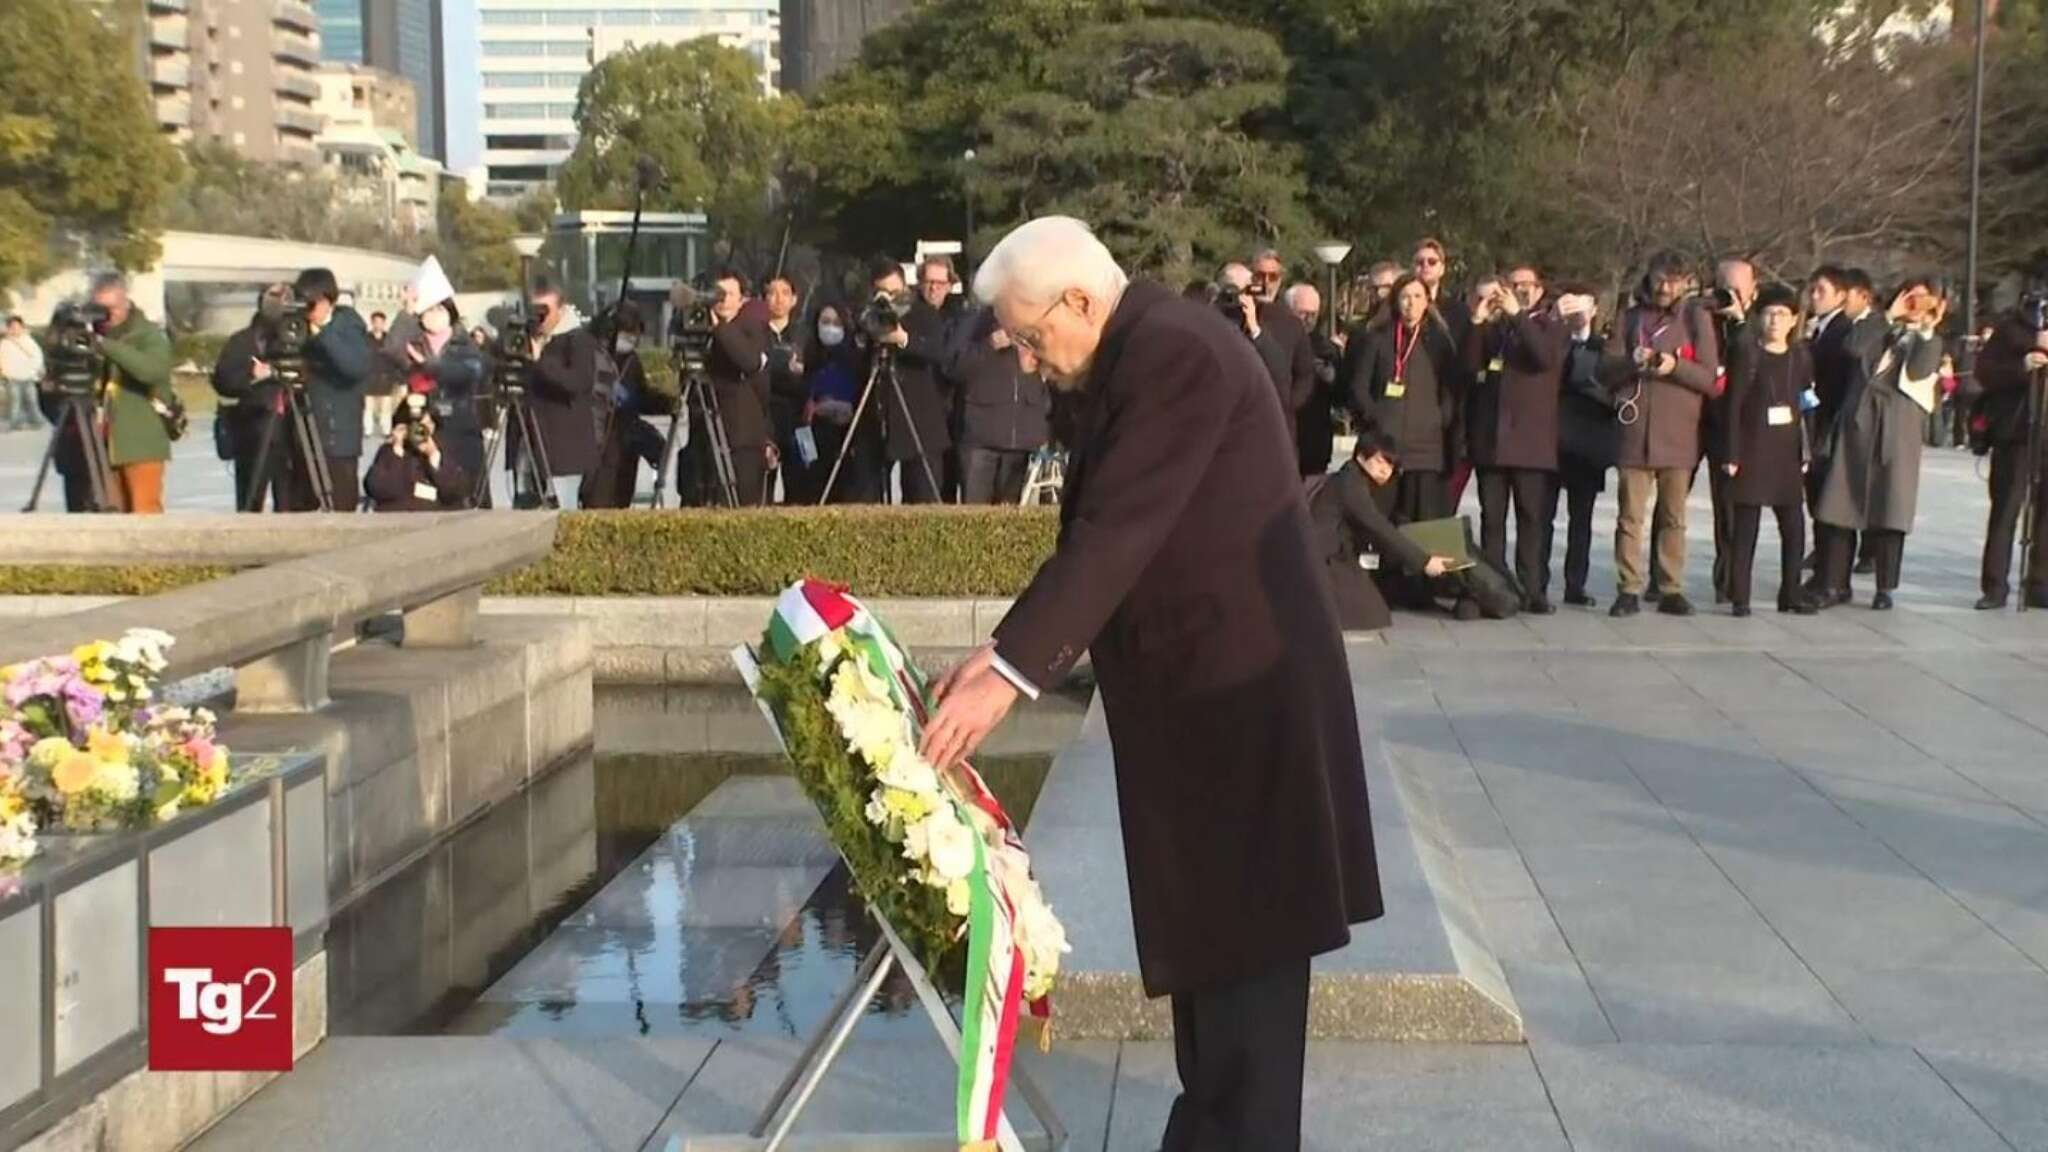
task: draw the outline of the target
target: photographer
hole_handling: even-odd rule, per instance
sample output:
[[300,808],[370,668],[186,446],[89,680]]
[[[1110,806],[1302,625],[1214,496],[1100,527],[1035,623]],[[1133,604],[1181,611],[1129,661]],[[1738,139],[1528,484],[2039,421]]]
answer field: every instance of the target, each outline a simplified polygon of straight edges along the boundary
[[438,436],[462,474],[474,479],[484,468],[485,446],[478,403],[489,376],[483,353],[470,339],[451,295],[418,309],[415,330],[400,351],[405,366],[401,386],[407,396],[424,395],[432,411]]
[[[1315,389],[1315,365],[1304,327],[1284,306],[1260,298],[1252,270],[1244,264],[1234,263],[1223,266],[1217,280],[1217,308],[1250,339],[1265,366],[1291,425]],[[1278,258],[1272,257],[1273,275],[1277,275]]]
[[[1973,449],[1990,456],[1990,510],[1982,559],[1981,598],[1974,606],[1979,610],[1998,610],[2008,604],[2014,538],[2031,479],[2030,553],[2024,563],[2027,583],[2021,590],[2028,608],[2048,608],[2048,468],[2042,468],[2043,439],[2039,431],[2048,414],[2042,411],[2044,372],[2048,372],[2048,294],[2038,287],[2026,295],[2017,311],[2002,319],[1978,355],[1975,372],[1979,394],[1973,410]],[[2034,446],[2036,457],[2028,459],[2028,446]]]
[[1638,302],[1624,314],[1617,336],[1635,369],[1633,380],[1619,390],[1617,418],[1622,427],[1618,447],[1620,508],[1615,540],[1619,590],[1609,615],[1622,618],[1639,614],[1646,585],[1644,562],[1645,527],[1653,502],[1656,569],[1661,582],[1658,612],[1686,617],[1695,611],[1684,594],[1686,551],[1686,501],[1700,458],[1701,405],[1718,390],[1720,361],[1713,328],[1704,310],[1685,303],[1691,276],[1681,255],[1662,251],[1651,258],[1638,289]]
[[1308,400],[1296,415],[1295,426],[1298,468],[1304,477],[1324,474],[1330,470],[1335,427],[1333,408],[1338,403],[1336,385],[1339,367],[1343,355],[1341,346],[1318,328],[1322,305],[1319,291],[1308,283],[1297,283],[1287,290],[1284,297],[1287,308],[1308,335],[1314,371],[1313,386]]
[[586,476],[577,496],[582,508],[613,509],[632,507],[638,488],[638,469],[644,461],[659,472],[666,439],[645,417],[674,414],[674,397],[649,391],[645,366],[638,352],[646,327],[640,308],[628,299],[614,306],[607,325],[612,335],[611,361],[619,370],[597,463]]
[[[745,281],[737,271],[726,270],[716,275],[710,313],[713,334],[706,362],[710,386],[715,390],[729,453],[739,507],[759,506],[769,502],[769,472],[781,462],[769,416],[768,348],[771,342],[766,309],[761,302],[747,299]],[[693,453],[701,468],[710,466],[710,456]],[[713,503],[722,503],[723,495],[708,487]],[[697,427],[693,423],[691,440],[697,441]]]
[[[172,347],[167,334],[132,305],[125,278],[109,274],[94,280],[90,301],[103,317],[94,327],[96,347],[105,360],[102,376],[101,405],[106,425],[107,458],[116,483],[109,496],[119,510],[139,514],[162,514],[165,466],[172,453],[167,414],[174,410],[171,389]],[[76,468],[65,470],[61,452],[59,463],[67,482],[67,505],[75,472],[84,468],[84,461],[73,458]]]
[[1515,571],[1521,586],[1524,610],[1541,615],[1555,611],[1547,596],[1550,557],[1547,519],[1554,516],[1555,501],[1550,491],[1557,482],[1560,392],[1568,335],[1555,310],[1544,306],[1544,285],[1533,265],[1511,265],[1507,281],[1476,301],[1464,351],[1465,370],[1476,382],[1466,407],[1469,450],[1479,476],[1482,553],[1495,568],[1506,572],[1509,502],[1515,517]]
[[[870,282],[872,298],[860,321],[872,345],[894,349],[897,387],[892,390],[885,376],[874,381],[878,394],[869,404],[881,403],[886,414],[886,444],[889,461],[900,465],[903,504],[939,503],[938,483],[952,439],[948,428],[947,382],[942,374],[949,343],[948,319],[924,297],[910,297],[900,267],[885,259],[874,266]],[[926,262],[921,274],[940,267],[950,278],[950,266],[941,260]]]
[[[341,293],[333,272],[322,267],[303,271],[294,283],[294,292],[304,305],[311,337],[305,350],[306,388],[332,485],[333,511],[354,512],[359,504],[360,458],[364,436],[364,394],[375,374],[375,355],[365,323],[353,308],[337,303]],[[301,463],[293,472],[293,510],[305,511],[318,509],[309,471]]]
[[[272,365],[264,359],[266,335],[294,297],[291,285],[279,283],[268,286],[259,293],[256,312],[248,325],[231,335],[223,345],[210,377],[213,390],[226,402],[217,418],[226,422],[232,457],[237,510],[262,510],[261,488],[275,510],[285,508],[287,497],[286,467],[274,466],[293,451],[288,428],[283,419],[284,392]],[[260,459],[266,436],[272,441],[270,476],[257,475],[264,462]]]
[[993,312],[985,310],[968,320],[967,338],[955,354],[949,374],[960,383],[963,413],[962,426],[963,504],[1019,504],[1033,453],[1048,441],[1049,390],[1038,375],[1024,366],[1020,353],[997,322]]
[[[597,400],[594,394],[598,376],[598,342],[573,309],[563,303],[561,287],[550,275],[539,273],[530,288],[533,329],[529,353],[533,361],[527,403],[539,432],[559,508],[573,508],[581,477],[595,467],[598,454]],[[523,493],[525,500],[538,503],[539,493]],[[513,449],[522,453],[528,449],[515,439]],[[517,462],[508,452],[508,466]],[[525,474],[515,469],[515,478]]]
[[395,415],[392,431],[374,459],[365,482],[365,490],[376,512],[405,512],[459,510],[468,507],[471,487],[470,477],[444,448],[437,436],[437,422],[433,407],[423,393],[410,393]]
[[1748,318],[1759,293],[1755,266],[1743,257],[1721,259],[1716,270],[1716,287],[1710,299],[1717,342],[1721,355],[1721,389],[1702,404],[1701,443],[1709,464],[1708,474],[1713,522],[1714,559],[1712,573],[1717,604],[1733,599],[1734,584],[1731,578],[1736,504],[1731,494],[1733,481],[1725,466],[1729,463],[1728,442],[1730,434],[1729,389],[1756,350],[1757,335]]
[[1598,311],[1596,290],[1587,283],[1561,285],[1555,296],[1560,322],[1568,331],[1558,410],[1558,476],[1543,518],[1547,533],[1544,552],[1550,555],[1555,531],[1556,508],[1561,490],[1566,506],[1567,545],[1563,565],[1565,605],[1594,608],[1598,601],[1587,592],[1595,505],[1616,458],[1620,433],[1612,384],[1629,374],[1625,359],[1607,354],[1605,337],[1597,330]]
[[777,276],[768,280],[763,297],[768,337],[769,413],[781,466],[785,503],[815,503],[815,486],[823,481],[811,475],[813,465],[804,462],[795,433],[801,425],[808,396],[801,350],[803,332],[795,314],[799,300],[794,284],[787,276]]

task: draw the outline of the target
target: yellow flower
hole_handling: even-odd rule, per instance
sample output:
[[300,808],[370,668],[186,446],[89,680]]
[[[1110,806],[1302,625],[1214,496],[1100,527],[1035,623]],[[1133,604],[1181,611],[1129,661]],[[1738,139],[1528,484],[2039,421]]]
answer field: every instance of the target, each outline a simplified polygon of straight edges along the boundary
[[52,771],[52,781],[60,793],[68,797],[77,795],[92,786],[101,764],[92,754],[74,749],[57,764]]
[[96,757],[110,763],[125,765],[129,758],[129,744],[123,735],[109,731],[102,726],[94,726],[87,734],[87,749]]
[[66,757],[76,751],[70,741],[62,737],[53,736],[40,739],[30,748],[29,759],[32,764],[45,769],[52,769]]

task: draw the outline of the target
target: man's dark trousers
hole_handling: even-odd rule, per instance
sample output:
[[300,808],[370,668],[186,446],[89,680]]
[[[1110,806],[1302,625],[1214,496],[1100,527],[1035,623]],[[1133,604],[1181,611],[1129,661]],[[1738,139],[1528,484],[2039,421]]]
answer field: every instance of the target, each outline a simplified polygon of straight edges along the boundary
[[1310,972],[1310,962],[1305,957],[1254,977],[1213,988],[1172,995],[1176,1059],[1183,1090],[1171,1109],[1161,1152],[1295,1152],[1299,1150]]
[[1032,456],[1029,451],[1012,451],[969,446],[964,453],[963,503],[974,505],[1003,504],[1015,505],[1020,503]]
[[[1482,530],[1482,553],[1496,569],[1515,572],[1524,598],[1542,596],[1547,592],[1550,534],[1546,528],[1546,515],[1554,521],[1556,474],[1532,469],[1482,468],[1478,472]],[[1506,552],[1507,520],[1511,495],[1515,524],[1515,556],[1511,570]]]
[[[1981,590],[1987,596],[2003,599],[2010,595],[2012,553],[2028,480],[2025,444],[1999,444],[1991,449],[1989,485],[1991,505],[1983,556]],[[2037,599],[2048,596],[2048,475],[2048,469],[2036,469],[2034,477],[2033,527],[2031,573],[2033,586],[2021,589],[2023,595]]]

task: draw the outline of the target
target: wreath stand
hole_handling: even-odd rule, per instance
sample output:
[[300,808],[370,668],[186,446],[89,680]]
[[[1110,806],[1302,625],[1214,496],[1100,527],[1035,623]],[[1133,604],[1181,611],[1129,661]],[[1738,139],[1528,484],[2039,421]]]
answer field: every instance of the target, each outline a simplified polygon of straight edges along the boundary
[[[930,1023],[956,1064],[961,1057],[962,1029],[921,963],[880,913],[869,904],[868,913],[882,931],[882,938],[868,951],[847,988],[746,1134],[670,1138],[667,1152],[778,1152],[784,1148],[821,1152],[879,1152],[884,1149],[912,1152],[958,1152],[960,1146],[951,1134],[790,1137],[791,1131],[893,969],[900,968],[912,985]],[[1020,1097],[1045,1134],[1022,1138],[1010,1123],[1007,1106],[999,1122],[998,1148],[1003,1152],[1068,1152],[1069,1137],[1046,1097],[1021,1067],[1012,1063],[1007,1084],[1014,1099]]]

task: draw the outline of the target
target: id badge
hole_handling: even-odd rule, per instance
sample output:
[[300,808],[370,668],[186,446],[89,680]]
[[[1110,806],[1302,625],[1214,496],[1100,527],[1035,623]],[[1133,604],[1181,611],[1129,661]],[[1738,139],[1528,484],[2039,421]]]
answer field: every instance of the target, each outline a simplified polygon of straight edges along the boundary
[[1816,410],[1821,404],[1816,389],[1810,387],[1801,393],[1799,400],[1800,411],[1809,412]]
[[1504,369],[1504,360],[1500,357],[1495,357],[1489,363],[1487,367],[1488,372],[1494,374],[1500,374]]
[[1790,426],[1794,421],[1794,414],[1790,405],[1772,405],[1767,410],[1767,423],[1771,426]]
[[1380,558],[1377,553],[1367,552],[1359,555],[1358,564],[1361,569],[1370,572],[1377,571],[1380,567]]
[[795,429],[794,438],[799,456],[806,467],[816,464],[818,457],[818,452],[814,431],[807,425]]
[[1406,389],[1404,381],[1399,378],[1389,381],[1384,393],[1385,399],[1400,399],[1404,397]]
[[415,499],[438,503],[438,489],[433,485],[425,483],[414,483],[412,494]]

